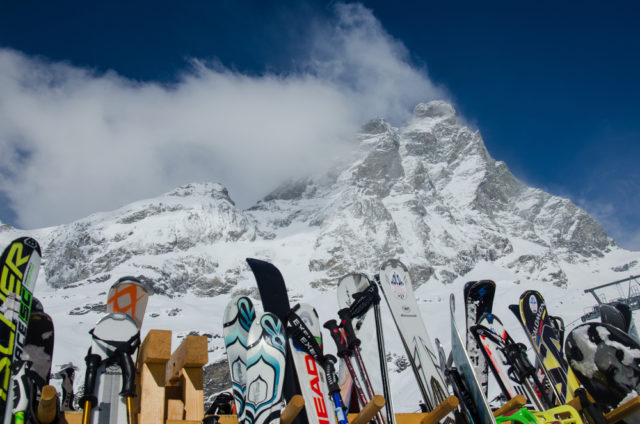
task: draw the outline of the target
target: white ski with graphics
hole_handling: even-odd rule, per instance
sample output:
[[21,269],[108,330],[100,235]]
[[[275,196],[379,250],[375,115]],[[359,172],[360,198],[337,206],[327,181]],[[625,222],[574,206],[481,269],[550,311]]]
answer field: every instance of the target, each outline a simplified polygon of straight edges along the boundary
[[[302,303],[293,308],[288,320],[289,324],[289,343],[302,395],[305,401],[305,409],[307,417],[310,423],[327,424],[336,424],[336,418],[331,407],[332,402],[329,396],[329,390],[326,376],[322,364],[318,362],[323,360],[321,328],[317,312],[310,304]],[[292,333],[297,330],[300,336],[294,337]],[[306,335],[300,331],[303,325]]]
[[223,325],[223,333],[227,355],[238,422],[242,422],[244,418],[244,400],[246,385],[246,369],[248,338],[249,332],[256,315],[252,301],[246,296],[235,296],[227,305],[224,312]]
[[279,424],[283,400],[283,386],[285,374],[286,358],[286,337],[283,324],[275,314],[265,312],[254,320],[251,326],[248,338],[245,402],[245,415],[244,424]]
[[[444,401],[449,395],[443,375],[438,366],[439,360],[431,342],[416,302],[408,270],[399,260],[392,259],[385,262],[381,267],[379,277],[379,283],[399,332],[416,378],[426,407],[430,411]],[[454,420],[453,414],[449,414],[444,421]]]
[[477,411],[480,424],[497,424],[494,416],[475,373],[474,368],[468,354],[461,336],[456,326],[455,315],[455,298],[452,292],[450,296],[450,309],[452,357],[457,368],[464,381],[466,388],[470,393]]
[[[337,289],[339,309],[350,307],[354,304],[354,297],[368,296],[372,298],[367,302],[367,309],[363,311],[353,311],[361,314],[352,318],[352,325],[358,338],[367,342],[361,344],[360,351],[375,393],[384,395],[387,401],[381,412],[386,424],[395,423],[395,416],[393,412],[386,359],[386,353],[382,329],[379,302],[380,298],[375,284],[373,284],[365,274],[353,273],[344,276],[339,280]],[[339,369],[341,393],[345,402],[349,402],[353,382],[347,370],[343,359],[339,360]],[[365,377],[361,377],[362,382]]]
[[[107,299],[107,313],[124,313],[135,321],[138,330],[140,330],[144,319],[149,296],[149,291],[136,277],[128,276],[117,280],[110,288]],[[110,389],[101,392],[99,399],[103,409],[101,417],[105,417],[107,405],[117,408],[117,411],[112,411],[111,415],[116,418],[110,418],[112,423],[121,422],[122,417],[126,417],[127,407],[124,397],[120,396],[120,389],[117,383],[122,380],[122,370],[118,365],[114,364],[107,367],[106,374],[102,377],[103,383],[101,387]],[[137,357],[137,350],[130,355],[135,364]]]

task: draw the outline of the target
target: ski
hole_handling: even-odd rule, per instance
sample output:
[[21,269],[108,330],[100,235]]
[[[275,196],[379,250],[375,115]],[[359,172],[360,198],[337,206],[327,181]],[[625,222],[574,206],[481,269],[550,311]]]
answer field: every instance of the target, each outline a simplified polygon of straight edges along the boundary
[[477,342],[469,330],[472,326],[476,325],[478,321],[483,314],[491,312],[496,288],[495,282],[488,280],[467,282],[464,288],[465,315],[466,325],[466,347],[485,396],[488,392],[488,365],[484,355],[483,355]]
[[[339,279],[337,288],[339,308],[350,308],[352,317],[352,325],[358,338],[368,341],[361,346],[363,360],[371,378],[371,383],[375,393],[383,394],[387,402],[382,410],[383,416],[387,424],[395,424],[395,415],[393,411],[386,358],[386,354],[380,308],[380,298],[377,285],[370,281],[365,274],[351,273]],[[353,382],[348,372],[342,371],[340,384],[343,397],[348,403]],[[341,359],[340,369],[343,370],[347,367]]]
[[[470,332],[475,338],[500,388],[506,399],[510,399],[520,394],[524,395],[531,406],[538,410],[548,409],[554,406],[553,398],[539,379],[535,368],[529,361],[526,354],[526,348],[523,344],[515,342],[508,333],[500,320],[495,315],[487,313],[480,318],[477,325],[471,327]],[[543,393],[539,398],[538,393]]]
[[54,345],[54,326],[51,317],[43,311],[41,312],[33,312],[30,317],[23,353],[23,359],[32,363],[27,374],[34,386],[34,398],[32,399],[35,404],[39,402],[42,391],[45,386],[49,384],[51,373],[52,360]]
[[11,370],[13,363],[21,360],[31,311],[33,291],[35,287],[41,259],[41,248],[35,239],[28,237],[20,237],[9,244],[4,250],[0,259],[0,404],[0,416],[5,424],[10,424],[12,420],[13,398]]
[[[117,312],[109,313],[99,320],[94,328],[90,333],[92,337],[91,345],[85,358],[86,370],[83,395],[80,401],[83,408],[83,423],[115,424],[131,423],[131,399],[135,394],[135,368],[132,356],[140,344],[140,333],[137,324],[129,315]],[[116,405],[111,405],[112,399],[110,393],[119,393],[120,398],[116,402],[125,404],[124,412]],[[108,378],[111,374],[115,378]]]
[[538,291],[528,290],[521,295],[519,305],[510,305],[509,308],[516,316],[524,329],[525,333],[533,348],[538,364],[551,384],[554,394],[558,400],[558,404],[563,404],[573,398],[573,392],[579,387],[579,383],[566,361],[563,350],[563,341],[564,327],[560,320],[549,317],[544,299]]
[[476,377],[473,366],[469,357],[462,339],[456,327],[455,314],[455,297],[452,292],[450,296],[450,310],[452,357],[455,364],[473,400],[473,404],[477,410],[478,418],[478,424],[496,424],[496,421],[490,408],[481,386]]
[[275,314],[264,312],[253,321],[248,335],[245,406],[244,405],[245,415],[244,424],[278,424],[282,407],[283,395],[282,391],[285,374],[286,352],[286,337],[284,327],[281,321]]
[[[137,278],[130,276],[119,278],[110,288],[107,298],[107,313],[123,313],[133,319],[140,331],[148,302],[149,292],[146,288]],[[127,417],[127,405],[125,399],[120,395],[119,391],[118,382],[122,380],[122,368],[116,364],[112,364],[107,370],[107,372],[102,378],[102,382],[100,395],[99,399],[102,406],[101,411],[101,416],[105,416],[107,405],[117,409],[109,413],[114,417],[120,417],[120,422]],[[131,358],[135,363],[137,351],[131,352]],[[116,418],[111,418],[111,422],[115,423]]]
[[141,328],[143,321],[150,292],[136,277],[127,276],[121,278],[111,286],[108,294],[107,307],[107,312],[119,312],[126,313],[135,320],[139,328]]
[[246,369],[248,338],[249,332],[256,315],[252,301],[247,296],[235,296],[227,305],[224,312],[223,325],[223,333],[227,355],[238,422],[242,424],[244,417],[244,400],[246,385]]
[[[408,270],[399,260],[392,259],[385,262],[381,267],[378,281],[401,337],[428,412],[444,401],[448,394],[444,378],[438,366],[438,359],[431,343],[415,298]],[[450,413],[445,420],[453,421],[454,417]]]
[[606,409],[614,409],[633,392],[640,393],[640,345],[626,333],[611,325],[594,322],[590,322],[575,327],[568,335],[565,344],[568,362],[588,392]]
[[64,366],[61,370],[54,375],[54,377],[62,380],[60,385],[62,390],[62,396],[60,406],[61,411],[71,411],[75,410],[74,403],[74,382],[76,370],[76,367],[71,364],[67,365],[69,366]]
[[[285,282],[279,270],[271,263],[257,259],[247,258],[246,260],[252,271],[256,280],[264,311],[272,313],[279,318],[281,322],[286,322],[287,316],[291,310]],[[295,370],[290,352],[287,349],[283,393],[285,400],[288,401],[295,395],[300,393],[300,388],[295,377]],[[294,424],[307,424],[306,414],[299,414],[294,420]]]
[[323,366],[324,360],[322,337],[320,323],[316,310],[310,304],[302,303],[295,306],[289,315],[287,330],[289,345],[302,395],[305,401],[305,409],[307,417],[310,423],[329,424],[336,424],[336,418],[329,407],[331,403],[327,378]]
[[479,421],[478,412],[473,399],[462,378],[456,367],[452,363],[453,360],[451,355],[449,356],[450,360],[447,359],[444,349],[439,339],[435,338],[435,343],[438,351],[440,367],[453,393],[458,399],[460,403],[459,408],[455,412],[457,424],[473,424]]

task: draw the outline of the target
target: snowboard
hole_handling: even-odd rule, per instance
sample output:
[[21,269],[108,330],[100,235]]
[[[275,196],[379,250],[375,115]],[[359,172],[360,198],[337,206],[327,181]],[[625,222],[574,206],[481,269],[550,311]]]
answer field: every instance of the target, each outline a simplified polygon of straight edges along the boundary
[[[432,410],[446,399],[448,395],[447,387],[443,376],[439,368],[437,354],[432,345],[414,295],[413,289],[408,270],[404,264],[398,260],[392,259],[385,262],[381,267],[379,275],[379,283],[401,337],[428,412]],[[453,422],[454,418],[450,413],[445,420]]]
[[242,423],[244,416],[244,400],[246,384],[246,369],[247,341],[250,329],[256,315],[252,301],[247,296],[235,296],[227,305],[224,312],[223,323],[223,333],[229,366],[232,385],[233,395],[236,407],[236,413],[238,418],[238,422]]
[[452,356],[455,364],[473,400],[473,405],[476,407],[478,416],[478,424],[496,424],[496,422],[483,390],[475,374],[473,366],[466,350],[465,345],[456,326],[455,315],[455,297],[453,293],[450,296],[450,312]]
[[565,344],[565,349],[569,363],[581,382],[596,401],[611,409],[616,407],[633,391],[640,394],[640,345],[626,333],[611,325],[594,322],[588,322],[576,327],[568,334]]
[[11,388],[11,367],[14,362],[21,360],[31,311],[32,297],[36,282],[41,259],[41,248],[35,239],[28,237],[20,237],[10,243],[4,250],[0,259],[0,415],[6,424],[10,424],[12,419],[13,395]]
[[[291,309],[285,283],[281,273],[274,265],[268,262],[256,259],[248,258],[246,260],[252,271],[256,280],[264,311],[272,313],[279,318],[281,322],[286,322],[287,317]],[[283,393],[285,400],[288,401],[295,395],[300,393],[300,388],[295,377],[295,370],[290,352],[287,349]],[[307,424],[306,414],[299,414],[294,420],[294,424]]]
[[[292,331],[288,331],[288,341],[302,395],[305,401],[305,412],[310,423],[327,424],[336,424],[336,418],[330,407],[331,402],[326,374],[322,363],[324,359],[321,329],[317,312],[312,306],[306,303],[300,303],[293,308],[288,320]],[[292,337],[292,332],[302,327],[304,325],[305,336],[299,337]],[[310,337],[314,339],[309,341],[305,338]]]
[[245,403],[245,423],[252,424],[278,424],[282,407],[283,396],[282,392],[285,374],[286,352],[286,337],[284,327],[281,321],[276,315],[269,312],[264,312],[254,320],[251,326],[248,337]]
[[[352,314],[352,325],[358,338],[365,341],[360,347],[362,357],[375,393],[383,395],[387,401],[381,412],[387,424],[395,424],[395,416],[391,399],[391,393],[389,382],[386,355],[379,303],[380,299],[377,287],[365,274],[353,273],[344,276],[338,280],[337,292],[339,309],[350,307],[358,307]],[[343,359],[339,361],[339,369],[341,393],[345,402],[349,403],[353,382]],[[359,302],[354,303],[354,296],[360,300],[364,296],[368,297],[363,305]]]
[[470,328],[475,325],[483,314],[491,312],[495,293],[495,282],[488,280],[482,280],[480,281],[472,281],[465,284],[464,291],[465,314],[466,328],[466,347],[480,383],[486,396],[488,392],[488,364],[476,340],[470,332]]
[[538,362],[551,385],[559,404],[563,404],[572,399],[575,391],[579,387],[579,383],[567,362],[563,350],[562,332],[558,325],[558,320],[549,317],[544,299],[538,291],[528,290],[521,295],[519,305],[509,305],[510,310],[515,314],[522,326],[528,339],[532,346]]
[[87,400],[91,405],[91,423],[110,424],[126,423],[128,418],[126,403],[126,397],[135,396],[135,368],[132,356],[140,344],[140,336],[139,329],[135,321],[127,313],[113,312],[107,314],[99,320],[91,332],[92,338],[91,346],[85,359],[86,363],[85,386],[80,403],[85,408]]
[[60,407],[61,411],[71,411],[75,410],[74,403],[74,384],[76,369],[76,367],[71,364],[69,364],[56,373],[54,377],[62,380],[60,385],[62,390],[62,395],[60,403]]

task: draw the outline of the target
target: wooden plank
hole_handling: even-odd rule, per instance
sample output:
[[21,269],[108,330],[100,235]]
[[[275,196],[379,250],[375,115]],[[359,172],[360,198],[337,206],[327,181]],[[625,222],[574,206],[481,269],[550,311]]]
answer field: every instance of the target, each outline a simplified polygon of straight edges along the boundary
[[208,363],[208,349],[206,336],[187,336],[171,356],[169,361],[167,364],[167,381],[179,379],[180,375],[180,369],[187,367],[202,367]]
[[65,411],[64,414],[60,414],[59,420],[59,424],[82,424],[82,411]]
[[139,424],[148,424],[161,423],[165,418],[165,387],[164,387],[166,367],[163,363],[144,363],[140,375],[139,395],[140,401]]
[[613,424],[623,419],[628,418],[632,414],[640,410],[640,396],[638,396],[626,402],[612,411],[604,414],[607,424]]
[[181,370],[181,375],[180,379],[183,392],[184,408],[186,420],[197,420],[201,421],[204,416],[204,405],[203,382],[203,372],[202,365],[198,367],[186,367]]
[[160,363],[165,364],[170,360],[171,354],[171,331],[167,330],[163,330],[151,329],[145,338],[139,350],[138,359],[137,363],[139,368],[144,363]]
[[166,420],[165,424],[202,424],[202,421],[186,420]]
[[[184,402],[179,399],[167,399],[167,420],[184,420]],[[158,421],[161,422],[163,421]]]

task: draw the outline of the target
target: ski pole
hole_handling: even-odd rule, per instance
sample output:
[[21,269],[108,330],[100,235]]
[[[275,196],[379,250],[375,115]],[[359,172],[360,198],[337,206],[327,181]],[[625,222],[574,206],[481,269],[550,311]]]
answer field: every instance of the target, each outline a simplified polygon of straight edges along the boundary
[[14,415],[14,424],[25,424],[25,412],[27,411],[33,388],[33,386],[28,378],[27,373],[31,366],[31,361],[19,361],[15,363],[13,372],[15,376],[13,380],[14,400],[12,411]]
[[83,408],[82,424],[90,424],[91,420],[91,412],[92,408],[97,402],[97,398],[94,393],[97,373],[97,371],[102,361],[100,355],[89,353],[85,356],[86,368],[83,397],[79,400]]
[[339,424],[349,424],[343,408],[342,401],[340,394],[340,389],[334,364],[337,360],[334,356],[329,354],[324,356],[323,367],[325,371],[329,393],[332,397],[334,403],[336,416]]
[[337,354],[343,359],[352,378],[359,400],[363,408],[368,403],[351,362],[349,355],[351,353],[345,337],[338,327],[336,320],[329,320],[323,326],[328,329],[337,347]]
[[118,362],[122,371],[122,376],[123,384],[121,392],[119,394],[125,397],[127,409],[127,416],[128,424],[134,424],[134,417],[132,401],[135,394],[134,366],[132,356],[124,350],[120,350],[117,352],[118,356]]

